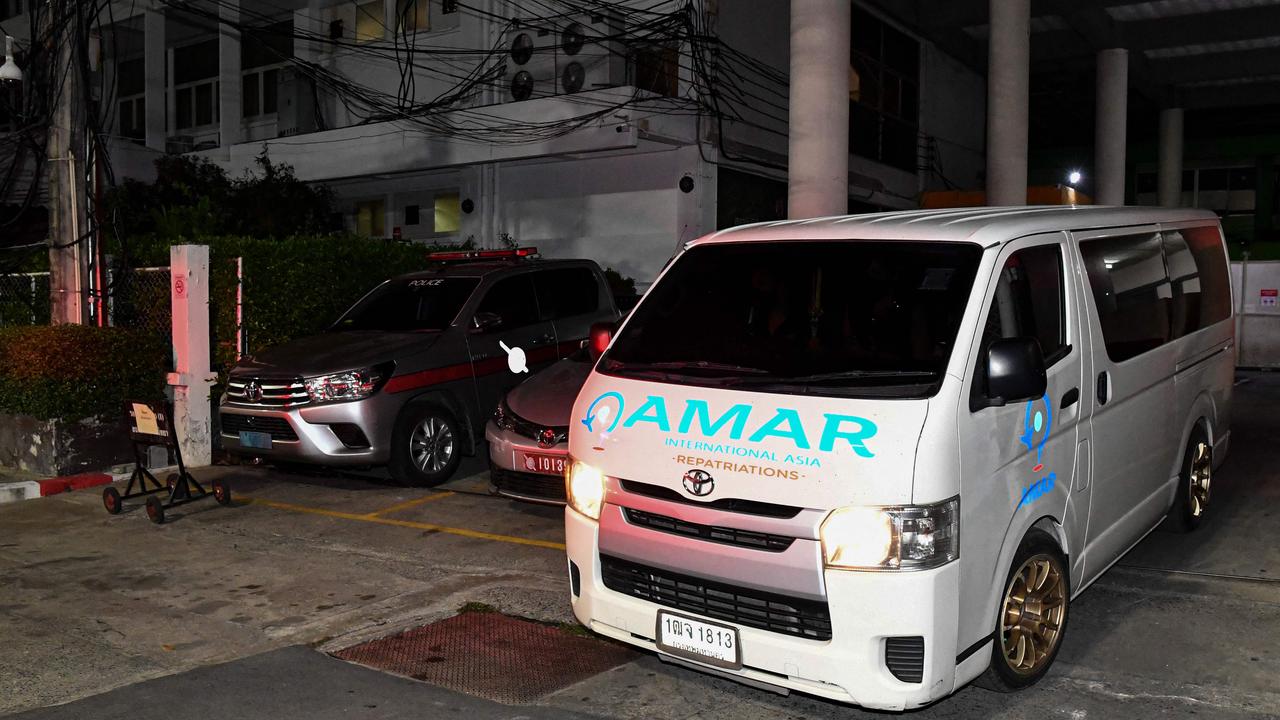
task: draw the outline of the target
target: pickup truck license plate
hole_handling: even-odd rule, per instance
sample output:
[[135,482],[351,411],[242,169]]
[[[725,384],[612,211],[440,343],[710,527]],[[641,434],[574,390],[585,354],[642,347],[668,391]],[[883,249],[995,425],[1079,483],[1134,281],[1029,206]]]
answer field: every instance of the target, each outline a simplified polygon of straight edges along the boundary
[[268,450],[272,449],[272,438],[269,433],[250,431],[239,431],[239,439],[241,447]]
[[563,475],[565,470],[565,456],[533,453],[518,452],[518,467],[526,472],[550,475]]
[[742,668],[738,632],[736,628],[660,611],[657,615],[657,645],[661,650],[677,656],[700,661],[726,668],[737,669]]

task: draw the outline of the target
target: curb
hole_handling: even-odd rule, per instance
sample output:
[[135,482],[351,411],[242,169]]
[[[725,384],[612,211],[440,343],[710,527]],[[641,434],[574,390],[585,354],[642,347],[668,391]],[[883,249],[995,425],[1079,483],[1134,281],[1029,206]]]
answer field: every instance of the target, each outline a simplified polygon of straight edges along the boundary
[[0,484],[0,503],[4,503],[43,497],[75,490],[81,490],[108,484],[114,481],[112,474],[102,473],[84,473],[80,474],[32,481],[24,481]]

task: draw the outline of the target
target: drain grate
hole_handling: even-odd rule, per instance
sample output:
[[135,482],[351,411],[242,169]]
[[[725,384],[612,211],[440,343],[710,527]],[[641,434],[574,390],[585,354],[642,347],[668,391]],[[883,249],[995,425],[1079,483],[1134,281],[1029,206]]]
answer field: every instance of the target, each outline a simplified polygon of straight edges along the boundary
[[334,653],[339,658],[424,681],[450,689],[506,703],[528,703],[636,658],[634,651],[597,638],[574,635],[564,629],[491,612],[471,611],[396,635],[360,644]]

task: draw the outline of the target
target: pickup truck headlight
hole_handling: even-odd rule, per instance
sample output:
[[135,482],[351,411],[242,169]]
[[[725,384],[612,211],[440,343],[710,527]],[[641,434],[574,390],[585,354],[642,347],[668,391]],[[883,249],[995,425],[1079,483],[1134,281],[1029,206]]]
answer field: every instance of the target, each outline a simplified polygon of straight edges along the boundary
[[374,367],[354,370],[307,378],[303,382],[311,402],[318,403],[354,400],[369,397],[377,391],[390,373],[386,367]]
[[566,471],[566,487],[568,503],[576,511],[594,520],[599,519],[603,503],[605,488],[605,476],[600,470],[584,462],[570,459]]
[[875,507],[850,506],[833,510],[823,522],[820,531],[825,566],[833,568],[869,570],[921,570],[939,566],[958,559],[959,501],[958,497],[935,504],[915,506]]

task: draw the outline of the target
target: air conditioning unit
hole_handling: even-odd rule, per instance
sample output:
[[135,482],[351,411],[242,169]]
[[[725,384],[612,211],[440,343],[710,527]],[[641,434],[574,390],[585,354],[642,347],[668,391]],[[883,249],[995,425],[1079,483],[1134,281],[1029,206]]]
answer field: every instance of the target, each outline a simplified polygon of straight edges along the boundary
[[556,45],[559,39],[558,27],[545,20],[516,20],[508,31],[504,99],[508,102],[517,102],[534,98],[551,96],[557,93],[557,80]]
[[311,79],[297,66],[287,66],[279,70],[277,85],[277,134],[282,137],[308,133],[316,130],[315,97]]
[[607,13],[586,13],[568,17],[562,24],[557,45],[556,70],[558,93],[568,94],[621,85],[625,82],[626,59],[622,37],[624,25],[620,16]]

